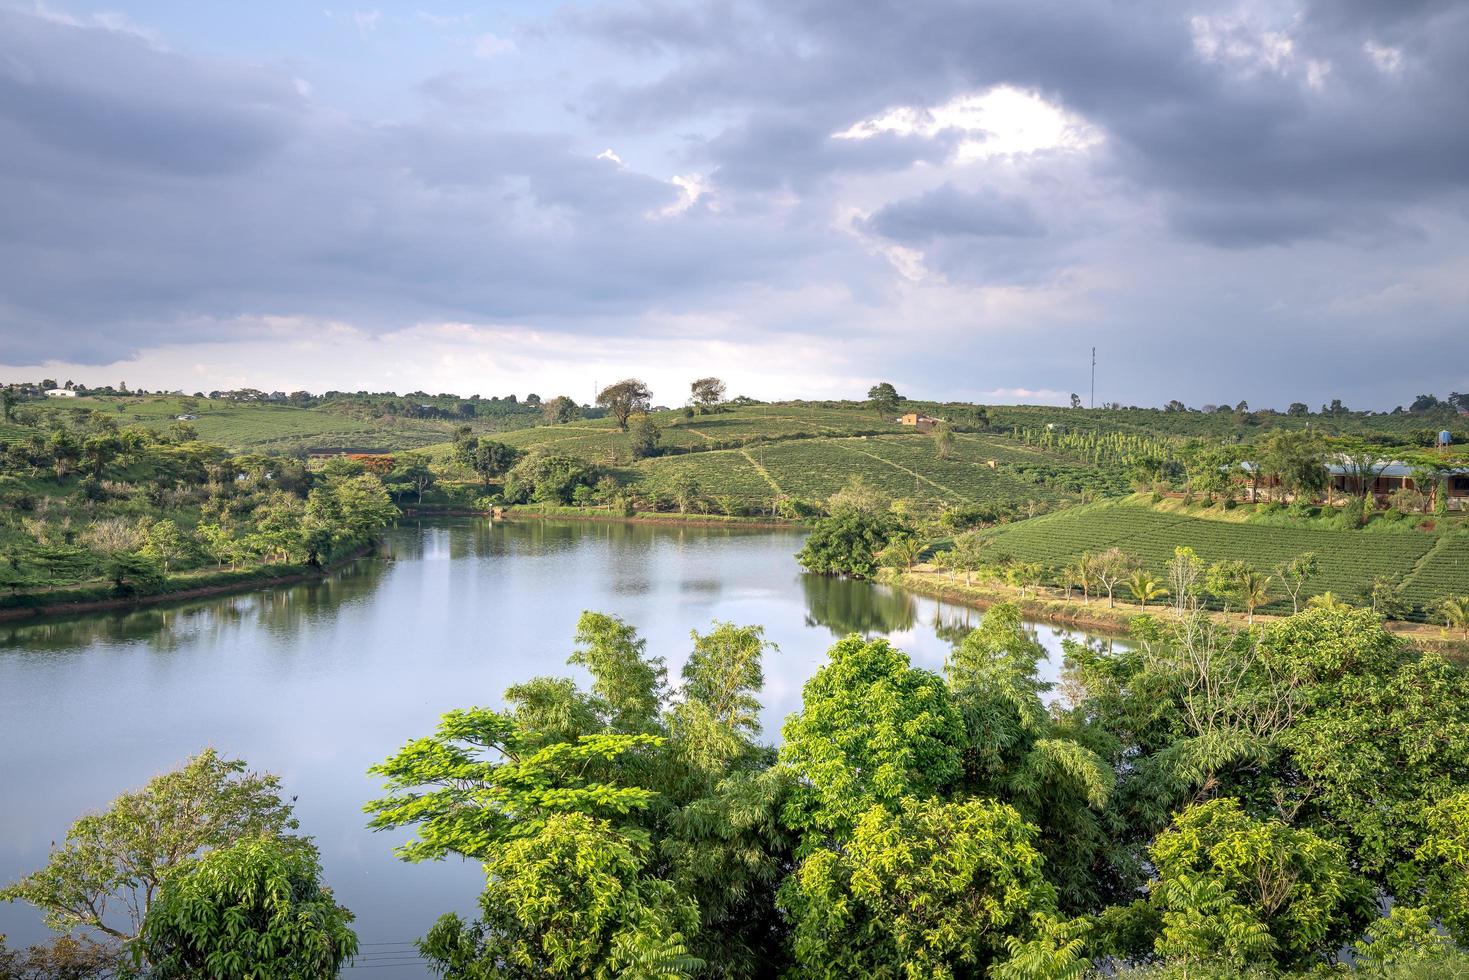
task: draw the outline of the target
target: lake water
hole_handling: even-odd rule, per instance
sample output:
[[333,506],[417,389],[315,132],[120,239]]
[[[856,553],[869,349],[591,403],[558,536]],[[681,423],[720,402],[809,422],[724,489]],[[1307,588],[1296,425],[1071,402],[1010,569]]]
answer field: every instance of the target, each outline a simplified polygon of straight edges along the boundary
[[[23,625],[0,624],[0,883],[39,867],[74,819],[208,746],[281,776],[303,828],[320,846],[326,881],[354,913],[365,956],[349,976],[424,976],[399,953],[444,911],[472,912],[483,879],[478,865],[459,861],[409,866],[391,855],[406,833],[369,833],[360,807],[380,790],[366,768],[431,729],[448,708],[498,704],[505,687],[536,675],[586,676],[565,664],[578,614],[589,609],[620,615],[638,627],[675,679],[690,647],[689,632],[719,620],[761,625],[780,649],[765,658],[764,734],[774,742],[786,715],[799,708],[801,689],[835,638],[853,631],[887,638],[933,670],[979,613],[875,585],[801,575],[793,558],[802,538],[795,532],[564,522],[467,520],[408,522],[388,533],[380,558],[364,559],[317,583],[157,608]],[[30,906],[0,903],[0,930],[14,947],[49,938]],[[1063,631],[1038,625],[1037,636],[1055,655],[1043,669],[1054,678]]]

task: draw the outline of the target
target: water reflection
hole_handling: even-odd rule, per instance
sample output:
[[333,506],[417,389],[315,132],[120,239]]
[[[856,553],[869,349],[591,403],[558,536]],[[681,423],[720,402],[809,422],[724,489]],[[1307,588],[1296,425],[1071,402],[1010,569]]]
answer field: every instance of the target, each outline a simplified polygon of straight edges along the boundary
[[[0,761],[7,799],[26,799],[26,807],[0,807],[0,883],[42,864],[48,846],[72,820],[210,744],[282,776],[302,823],[320,844],[328,879],[354,913],[364,942],[407,940],[421,934],[441,911],[472,911],[483,875],[473,863],[406,867],[391,856],[402,837],[367,832],[360,806],[381,788],[365,771],[409,740],[431,731],[441,713],[452,708],[497,704],[505,688],[538,675],[586,677],[566,663],[577,618],[585,608],[620,615],[636,626],[676,678],[689,652],[691,629],[706,630],[713,620],[762,625],[779,648],[766,659],[761,719],[767,739],[778,740],[783,720],[800,707],[802,686],[823,664],[834,639],[852,632],[887,638],[927,669],[940,669],[953,645],[980,621],[978,612],[870,584],[802,575],[793,559],[802,538],[795,532],[539,521],[429,520],[404,524],[389,535],[379,554],[312,583],[125,612],[0,625]],[[37,914],[23,905],[0,905],[0,932],[19,945],[45,937]],[[1040,669],[1045,680],[1056,679],[1061,634],[1042,626],[1037,634],[1052,656]]]
[[814,575],[802,575],[801,582],[807,609],[806,620],[808,625],[826,627],[834,636],[839,638],[855,632],[867,637],[908,632],[916,622],[916,607],[912,596],[883,585],[849,579]]

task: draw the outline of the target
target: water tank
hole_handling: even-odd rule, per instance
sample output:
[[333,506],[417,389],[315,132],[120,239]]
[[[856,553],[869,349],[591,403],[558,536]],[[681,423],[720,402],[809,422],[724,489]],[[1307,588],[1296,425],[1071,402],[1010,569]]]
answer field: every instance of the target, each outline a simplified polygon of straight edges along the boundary
[[1452,437],[1450,431],[1444,430],[1438,434],[1438,445],[1442,447],[1450,446]]

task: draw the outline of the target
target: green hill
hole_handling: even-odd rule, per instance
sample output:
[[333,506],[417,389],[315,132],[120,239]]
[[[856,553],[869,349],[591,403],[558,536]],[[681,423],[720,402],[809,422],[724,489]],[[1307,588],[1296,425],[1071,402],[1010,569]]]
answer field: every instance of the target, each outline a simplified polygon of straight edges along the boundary
[[120,426],[139,424],[158,432],[167,431],[181,414],[198,415],[191,422],[201,441],[234,449],[275,450],[288,453],[304,450],[353,450],[384,451],[428,445],[451,438],[455,424],[445,421],[397,418],[358,418],[332,406],[304,407],[173,396],[98,396],[25,402],[23,409],[42,418],[100,411],[113,417]]

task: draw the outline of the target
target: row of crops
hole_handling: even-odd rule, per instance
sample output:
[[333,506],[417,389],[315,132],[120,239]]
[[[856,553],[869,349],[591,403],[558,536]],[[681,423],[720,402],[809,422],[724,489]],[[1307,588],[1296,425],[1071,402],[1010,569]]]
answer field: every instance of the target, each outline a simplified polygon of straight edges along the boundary
[[[1415,532],[1364,535],[1359,531],[1250,525],[1160,513],[1140,503],[1128,501],[1085,506],[987,531],[995,553],[1054,566],[1065,564],[1083,554],[1118,547],[1160,573],[1178,546],[1189,546],[1205,561],[1240,560],[1271,576],[1278,564],[1307,551],[1319,557],[1321,573],[1307,585],[1306,595],[1328,591],[1353,599],[1378,576],[1403,577],[1405,596],[1421,610],[1430,608],[1447,594],[1469,591],[1469,538],[1455,534],[1446,541],[1435,535]],[[1273,609],[1289,608],[1289,597],[1277,587]]]
[[1440,536],[1435,546],[1420,562],[1415,570],[1404,582],[1404,597],[1419,608],[1428,608],[1444,596],[1469,594],[1469,533],[1454,533]]
[[729,495],[743,503],[767,504],[775,494],[810,501],[821,501],[840,490],[855,476],[894,499],[904,498],[928,505],[954,506],[978,501],[1001,500],[1022,505],[1029,501],[1054,505],[1063,495],[1010,473],[1008,460],[1037,458],[1034,450],[1006,445],[1006,441],[961,437],[948,457],[941,460],[929,436],[909,434],[886,437],[793,440],[751,445],[741,450],[722,450],[662,457],[642,462],[635,470],[640,484],[651,490],[666,490],[681,476],[691,477],[707,496]]

